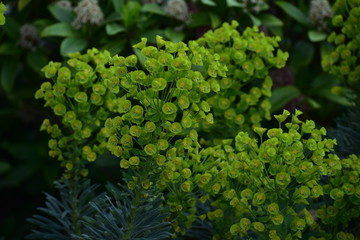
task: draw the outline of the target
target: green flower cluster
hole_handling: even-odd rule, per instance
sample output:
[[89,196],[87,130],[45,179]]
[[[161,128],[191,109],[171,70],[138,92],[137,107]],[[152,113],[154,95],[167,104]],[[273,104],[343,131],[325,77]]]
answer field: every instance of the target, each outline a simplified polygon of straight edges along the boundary
[[274,67],[279,68],[283,68],[288,57],[288,53],[284,52],[280,49],[276,49],[280,40],[280,37],[268,37],[259,31],[258,27],[248,28],[241,34],[236,30],[238,24],[234,21],[232,25],[225,24],[220,28],[214,31],[210,31],[196,41],[199,46],[208,48],[210,52],[219,59],[219,61],[227,67],[226,77],[216,75],[211,67],[208,68],[208,72],[211,78],[208,80],[212,89],[216,90],[207,100],[214,112],[215,124],[211,126],[205,126],[209,132],[218,132],[223,137],[233,137],[239,130],[250,131],[255,127],[259,127],[262,119],[270,119],[270,113],[271,105],[268,99],[271,95],[272,80],[269,75],[269,69]]
[[[360,162],[355,156],[342,160],[332,153],[335,140],[325,138],[326,132],[324,128],[316,129],[313,121],[303,122],[299,120],[300,111],[296,111],[290,122],[285,124],[286,131],[281,128],[266,129],[262,128],[254,129],[263,139],[266,132],[267,140],[259,142],[254,138],[250,138],[247,132],[241,132],[233,139],[223,140],[221,144],[211,147],[201,149],[197,155],[192,155],[175,163],[167,162],[165,171],[161,174],[156,186],[170,182],[170,193],[166,200],[172,213],[181,212],[176,223],[186,220],[185,224],[186,228],[197,218],[203,221],[211,221],[217,233],[227,239],[236,239],[240,236],[248,238],[258,236],[254,239],[301,239],[304,233],[310,230],[312,239],[328,239],[330,231],[332,226],[338,226],[348,227],[350,220],[360,216],[359,204],[360,200],[358,183],[359,179]],[[202,212],[195,204],[194,196],[203,203],[211,206],[207,212]],[[285,110],[282,115],[275,116],[280,124],[291,114]],[[324,185],[323,181],[329,178],[330,182]],[[324,204],[317,207],[318,201]]]
[[359,38],[360,36],[360,1],[354,0],[337,0],[333,7],[334,16],[332,20],[332,25],[340,30],[335,31],[330,34],[327,40],[334,46],[334,49],[323,57],[322,62],[322,66],[325,71],[336,76],[348,89],[353,90],[352,94],[359,95],[357,93],[360,89],[360,85],[359,81],[360,77],[360,63],[358,58],[358,54],[360,50]]
[[[56,115],[60,117],[64,129],[46,119],[41,128],[51,134],[52,138],[49,142],[50,156],[58,158],[66,169],[68,177],[75,176],[80,170],[84,176],[88,171],[83,167],[89,162],[95,161],[97,156],[107,149],[117,157],[121,157],[120,166],[124,168],[133,167],[138,168],[145,159],[156,160],[151,162],[160,165],[169,149],[174,147],[179,136],[186,137],[191,149],[199,145],[196,140],[188,141],[190,132],[194,136],[194,131],[211,126],[214,122],[214,113],[219,120],[221,116],[226,116],[230,126],[252,124],[258,125],[262,116],[269,116],[270,103],[266,100],[259,102],[262,95],[269,96],[271,92],[271,80],[268,76],[268,69],[272,66],[281,67],[288,56],[279,50],[275,58],[273,52],[277,44],[278,39],[266,37],[255,28],[245,30],[243,37],[234,29],[239,25],[234,21],[231,25],[226,23],[219,29],[196,41],[174,43],[157,37],[155,46],[147,46],[145,38],[133,47],[139,49],[144,61],[141,66],[143,70],[139,70],[140,64],[136,55],[111,57],[109,52],[100,52],[96,49],[88,50],[86,54],[75,53],[69,55],[70,59],[65,64],[51,62],[41,70],[50,81],[44,83],[34,96],[38,99],[44,98],[46,107],[51,107]],[[250,80],[266,78],[260,87],[245,88],[245,84],[251,85]],[[241,105],[236,106],[235,100],[241,96]],[[261,110],[257,110],[256,104],[260,105]],[[246,67],[254,68],[249,72]],[[251,119],[244,124],[247,117]],[[131,158],[134,154],[138,158]],[[242,64],[247,66],[242,69]]]
[[0,25],[4,25],[5,23],[5,19],[4,12],[6,11],[6,7],[1,1],[0,4]]

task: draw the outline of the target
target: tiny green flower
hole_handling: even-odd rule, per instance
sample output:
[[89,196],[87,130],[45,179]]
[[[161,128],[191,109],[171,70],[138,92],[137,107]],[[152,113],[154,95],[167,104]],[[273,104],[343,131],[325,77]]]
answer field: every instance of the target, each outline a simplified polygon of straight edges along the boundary
[[153,80],[151,84],[152,89],[156,91],[160,91],[165,89],[167,85],[167,81],[163,78],[157,78],[153,79]]
[[128,161],[130,165],[134,166],[138,166],[140,162],[140,158],[137,156],[133,156],[131,157],[130,157]]
[[128,160],[122,159],[120,162],[120,167],[126,169],[130,167],[130,164]]
[[162,107],[162,112],[167,115],[173,114],[177,112],[177,108],[176,105],[170,102],[165,103]]
[[156,145],[152,144],[147,144],[144,148],[144,150],[146,154],[152,156],[150,155],[155,155],[157,153],[157,149]]
[[79,103],[83,103],[87,102],[88,98],[87,94],[84,92],[78,92],[74,95],[74,99]]
[[60,103],[61,104],[57,104],[54,108],[54,113],[59,116],[63,116],[66,112],[66,107],[65,105]]

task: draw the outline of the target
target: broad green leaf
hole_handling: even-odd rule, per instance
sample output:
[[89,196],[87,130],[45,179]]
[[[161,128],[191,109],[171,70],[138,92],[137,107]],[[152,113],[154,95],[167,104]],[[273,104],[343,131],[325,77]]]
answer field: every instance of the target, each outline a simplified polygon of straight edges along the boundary
[[17,4],[18,4],[18,11],[20,12],[32,1],[30,0],[19,0]]
[[70,53],[79,52],[86,48],[88,42],[87,41],[87,40],[81,38],[67,37],[69,38],[65,38],[61,43],[60,48],[60,52],[63,57],[68,57],[66,56]]
[[315,50],[314,46],[311,43],[303,41],[298,41],[294,46],[292,51],[290,55],[291,57],[290,61],[290,65],[293,69],[295,72],[302,71],[302,69],[310,64],[313,58]]
[[124,6],[124,0],[112,0],[113,5],[116,13],[121,16],[122,14],[122,10]]
[[1,86],[3,90],[7,93],[9,93],[12,91],[15,81],[18,67],[18,63],[15,59],[9,58],[4,62],[2,64],[1,75]]
[[5,25],[2,26],[2,28],[10,38],[16,42],[19,40],[20,36],[20,24],[13,18],[9,16],[7,16]]
[[169,39],[170,41],[174,42],[178,42],[182,41],[185,37],[185,34],[183,32],[179,32],[172,30],[174,29],[168,28],[165,31],[165,37]]
[[209,12],[204,12],[202,11],[200,12],[195,13],[192,15],[192,19],[191,23],[188,24],[188,26],[193,28],[202,26],[206,26],[211,25],[211,20],[209,16]]
[[272,113],[276,112],[284,107],[288,102],[297,97],[301,95],[301,93],[297,87],[293,85],[287,85],[289,86],[285,86],[274,89],[272,95],[269,100],[270,100],[272,107],[271,111]]
[[49,11],[50,11],[54,18],[62,22],[64,22],[70,24],[72,23],[75,17],[74,13],[73,13],[68,10],[57,5],[52,5],[48,7]]
[[147,12],[165,16],[166,14],[164,10],[157,4],[153,3],[149,4],[144,4],[141,9],[142,12]]
[[201,4],[202,3],[205,5],[212,6],[216,6],[216,3],[214,1],[210,0],[201,0]]
[[309,104],[309,105],[315,109],[319,109],[321,106],[322,105],[315,100],[311,98],[306,98],[306,100]]
[[226,0],[227,2],[228,7],[241,7],[244,6],[235,0]]
[[42,37],[56,36],[63,37],[72,37],[79,36],[79,31],[76,31],[72,26],[65,22],[59,22],[61,23],[56,23],[45,28],[43,30],[40,35]]
[[310,41],[315,42],[323,41],[327,38],[327,34],[326,33],[312,30],[308,31],[308,36]]
[[3,160],[0,160],[0,175],[10,170],[11,169],[11,165],[7,162]]
[[107,24],[106,25],[106,33],[111,36],[112,35],[114,35],[121,32],[125,32],[126,30],[126,28],[116,23],[109,23]]
[[107,43],[106,45],[101,48],[101,50],[108,50],[110,52],[111,56],[114,56],[115,54],[119,54],[124,48],[126,44],[126,40],[124,39],[117,39]]
[[21,50],[16,44],[16,42],[5,42],[0,45],[0,55],[15,55],[20,53],[21,51]]
[[35,51],[30,51],[27,53],[27,57],[26,57],[28,65],[30,66],[36,71],[40,72],[41,69],[48,63],[48,59],[45,53],[39,50]]
[[280,19],[273,15],[269,14],[263,14],[257,17],[261,20],[261,22],[262,24],[268,27],[277,27],[282,26],[284,25],[282,21]]
[[256,17],[251,14],[249,16],[253,24],[257,26],[260,26],[262,23],[260,19]]
[[277,5],[290,16],[299,22],[305,25],[309,25],[309,21],[305,14],[295,6],[293,4],[283,1],[276,1],[275,4]]

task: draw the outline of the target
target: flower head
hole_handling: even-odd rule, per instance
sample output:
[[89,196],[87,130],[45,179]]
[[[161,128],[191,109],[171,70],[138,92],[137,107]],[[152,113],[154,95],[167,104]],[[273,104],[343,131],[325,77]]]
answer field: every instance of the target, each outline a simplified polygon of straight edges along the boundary
[[80,29],[83,25],[88,23],[96,25],[100,25],[102,24],[104,20],[104,16],[102,11],[98,4],[98,0],[81,0],[78,4],[74,9],[74,12],[78,15],[75,19],[72,24],[76,29]]

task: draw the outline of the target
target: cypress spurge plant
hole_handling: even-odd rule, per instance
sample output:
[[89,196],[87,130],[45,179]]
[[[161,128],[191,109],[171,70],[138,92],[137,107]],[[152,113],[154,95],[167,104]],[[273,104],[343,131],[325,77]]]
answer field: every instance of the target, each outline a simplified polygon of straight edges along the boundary
[[[213,239],[237,239],[241,237],[257,239],[293,239],[307,237],[318,238],[338,235],[350,239],[352,235],[337,231],[348,228],[351,219],[358,217],[358,212],[354,206],[358,206],[357,180],[359,167],[354,157],[344,162],[332,153],[335,140],[325,139],[326,129],[316,129],[313,121],[299,121],[300,112],[296,112],[289,123],[282,124],[291,113],[285,111],[282,115],[275,116],[281,126],[268,130],[260,127],[261,118],[269,118],[270,105],[266,98],[271,94],[271,80],[268,75],[269,67],[283,67],[288,55],[280,50],[276,50],[278,39],[263,36],[256,27],[246,29],[242,35],[236,29],[238,24],[234,21],[206,34],[196,41],[172,43],[157,36],[155,46],[148,46],[145,38],[133,47],[140,50],[141,62],[136,55],[123,57],[92,49],[85,54],[74,53],[65,64],[51,62],[42,70],[51,81],[44,83],[36,93],[36,98],[43,98],[61,120],[62,125],[52,124],[46,119],[41,128],[51,134],[52,138],[49,142],[50,155],[59,159],[65,168],[65,177],[70,179],[87,174],[87,164],[96,160],[97,156],[107,150],[118,158],[119,166],[131,176],[126,186],[133,191],[153,189],[163,194],[164,210],[170,214],[166,219],[172,223],[174,236],[184,235],[194,222],[212,226],[214,232]],[[109,211],[93,218],[88,225],[93,227],[98,222],[106,223]],[[351,216],[342,216],[344,210],[352,211]],[[117,226],[116,219],[112,219],[108,224]],[[108,229],[104,224],[98,229]],[[221,131],[214,134],[216,127]],[[113,217],[119,211],[113,210]],[[325,213],[318,210],[326,209]]]

